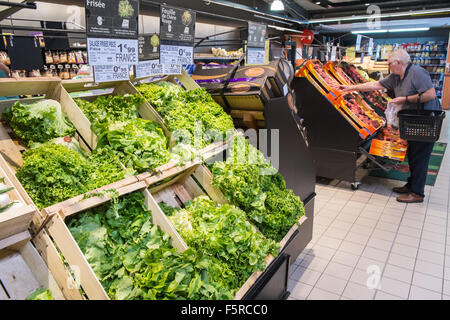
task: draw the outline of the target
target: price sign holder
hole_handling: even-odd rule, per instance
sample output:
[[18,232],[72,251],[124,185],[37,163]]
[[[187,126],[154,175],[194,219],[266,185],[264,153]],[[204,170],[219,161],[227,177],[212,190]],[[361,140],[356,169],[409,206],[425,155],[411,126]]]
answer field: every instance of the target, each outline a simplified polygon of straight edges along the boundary
[[263,24],[255,23],[248,21],[248,36],[246,50],[246,65],[251,65],[266,64],[266,40],[267,26]]
[[136,78],[143,78],[151,76],[164,74],[163,67],[160,63],[160,38],[158,34],[144,34],[139,37],[139,62],[134,68],[134,74]]
[[85,4],[87,44],[89,65],[93,67],[94,82],[129,80],[129,65],[136,65],[138,62],[138,32],[139,0],[86,0]]
[[160,63],[163,67],[163,73],[167,75],[174,74],[180,74],[181,72],[182,65],[189,65],[194,63],[193,59],[194,55],[193,50],[195,38],[195,31],[196,13],[192,10],[173,7],[165,5],[160,5],[160,38],[161,42],[160,49]]

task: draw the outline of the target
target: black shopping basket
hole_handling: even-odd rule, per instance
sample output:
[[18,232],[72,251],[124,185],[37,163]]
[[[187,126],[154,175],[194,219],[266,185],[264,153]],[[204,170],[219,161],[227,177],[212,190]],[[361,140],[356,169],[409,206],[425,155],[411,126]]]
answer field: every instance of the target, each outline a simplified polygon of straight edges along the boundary
[[443,120],[445,117],[445,112],[441,111],[429,111],[423,109],[423,104],[420,103],[421,93],[418,98],[418,103],[417,110],[400,110],[398,113],[399,121],[400,137],[405,140],[427,142],[436,142],[439,138]]

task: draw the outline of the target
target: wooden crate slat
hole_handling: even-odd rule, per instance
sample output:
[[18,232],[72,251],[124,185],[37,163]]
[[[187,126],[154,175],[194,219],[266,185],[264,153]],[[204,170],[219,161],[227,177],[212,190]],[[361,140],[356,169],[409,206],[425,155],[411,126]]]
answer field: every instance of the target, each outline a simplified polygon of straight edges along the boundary
[[[83,211],[90,209],[99,205],[110,201],[111,197],[106,194],[102,197],[96,196],[77,202],[73,204],[68,207],[65,207],[60,210],[64,218],[77,213]],[[120,196],[139,190],[146,188],[146,183],[142,181],[116,189],[118,196]]]
[[0,96],[4,96],[8,97],[10,96],[31,95],[46,94],[49,85],[61,83],[61,78],[39,77],[35,78],[18,79],[10,78],[4,78],[0,79]]
[[195,198],[204,194],[203,190],[202,190],[194,179],[193,179],[192,176],[188,177],[184,183],[184,186],[187,191],[191,194],[193,198]]
[[64,297],[53,276],[50,272],[42,258],[37,251],[29,241],[20,252],[22,257],[28,266],[32,266],[32,271],[35,277],[42,287],[50,289],[53,300],[63,300]]
[[12,140],[4,127],[0,124],[0,152],[2,156],[8,162],[12,169],[14,173],[23,165],[23,161],[21,152],[19,151],[18,147]]
[[22,232],[12,235],[6,238],[0,240],[0,251],[6,249],[9,251],[19,251],[31,238],[31,234],[27,231],[22,231]]
[[188,249],[188,247],[184,241],[180,236],[174,227],[162,211],[157,203],[153,197],[146,188],[144,191],[145,198],[145,202],[148,209],[151,210],[153,223],[159,226],[161,229],[163,231],[171,236],[171,242],[172,246],[176,248],[181,252],[182,252]]
[[78,289],[75,281],[69,273],[66,268],[57,250],[51,240],[45,229],[43,229],[33,240],[37,250],[47,265],[50,271],[58,285],[65,299],[70,300],[83,300],[83,297]]
[[96,193],[105,191],[109,189],[117,189],[137,182],[137,178],[135,176],[131,176],[124,179],[117,181],[113,183],[93,190],[64,201],[48,207],[42,210],[42,214],[44,217],[56,212],[57,212],[66,207],[69,207],[74,204],[80,201],[87,195],[92,193]]
[[177,183],[173,185],[173,189],[175,193],[182,202],[185,203],[185,202],[193,200],[193,198],[187,191],[184,187],[183,185]]
[[211,173],[206,167],[202,165],[197,168],[193,175],[197,180],[203,187],[212,200],[219,204],[224,204],[228,203],[228,201],[221,191],[214,187],[212,184],[213,177]]
[[37,213],[36,209],[32,206],[26,206],[24,207],[16,208],[0,214],[0,240],[21,232],[28,230],[31,221],[33,217],[33,215]]
[[109,298],[83,254],[74,239],[61,217],[57,213],[48,224],[46,228],[52,237],[55,243],[69,264],[78,268],[81,274],[74,276],[79,276],[79,282],[89,298],[95,300],[99,299],[104,300],[104,299],[108,300]]

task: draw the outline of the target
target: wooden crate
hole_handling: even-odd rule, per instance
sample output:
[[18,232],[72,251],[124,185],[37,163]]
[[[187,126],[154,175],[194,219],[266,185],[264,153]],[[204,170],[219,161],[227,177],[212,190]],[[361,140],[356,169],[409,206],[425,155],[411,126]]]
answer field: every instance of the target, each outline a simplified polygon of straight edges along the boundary
[[0,177],[4,179],[4,185],[16,188],[8,192],[10,199],[14,201],[18,201],[23,202],[24,206],[9,210],[0,214],[0,300],[14,299],[23,300],[30,294],[41,287],[50,288],[55,299],[62,299],[63,296],[55,282],[45,263],[31,243],[30,241],[31,237],[28,229],[34,215],[38,214],[38,210],[27,197],[26,193],[22,194],[21,186],[4,160],[0,155]]
[[[212,200],[218,204],[226,204],[228,201],[221,191],[212,185],[213,175],[206,166],[200,164],[194,167],[180,175],[175,179],[164,185],[155,185],[155,181],[151,178],[146,179],[150,192],[158,203],[163,202],[171,206],[179,208],[181,204],[187,201],[192,200],[196,197],[207,194]],[[255,271],[237,292],[234,298],[236,300],[242,299],[249,290],[267,270],[274,258],[270,254],[266,259],[266,271]],[[299,219],[298,224],[293,225],[280,242],[280,247],[279,252],[282,251],[291,237],[307,220],[307,216],[303,216]]]
[[[158,203],[163,201],[172,206],[179,207],[184,202],[206,193],[217,203],[222,204],[227,202],[226,198],[212,185],[210,173],[199,161],[198,163],[178,169],[174,168],[157,177],[153,176],[142,176],[139,182],[117,189],[120,196],[140,190],[145,194],[147,208],[151,210],[154,223],[160,226],[162,230],[170,235],[172,239],[172,245],[181,252],[188,248],[184,241],[159,207]],[[78,201],[60,209],[57,213],[53,213],[36,238],[40,245],[39,250],[44,246],[51,247],[51,253],[60,252],[67,264],[78,266],[79,272],[76,276],[76,282],[80,284],[88,299],[109,299],[106,293],[64,222],[65,218],[74,216],[84,211],[107,202],[111,199],[107,195],[103,197],[97,196]],[[249,278],[236,294],[235,299],[241,299],[264,272],[258,271]],[[57,256],[53,256],[52,267],[59,264],[60,270],[62,265],[61,258],[55,261]],[[269,265],[274,260],[273,256],[268,256],[265,263]],[[167,178],[173,178],[166,181]]]
[[[97,196],[82,200],[60,209],[57,213],[53,213],[38,236],[40,240],[48,236],[49,238],[45,239],[47,245],[53,245],[55,250],[61,253],[68,265],[77,267],[79,271],[74,274],[75,282],[80,284],[88,299],[100,300],[110,299],[84,256],[65,223],[65,218],[74,216],[87,210],[93,208],[110,201],[110,197],[106,195],[102,197]],[[141,181],[124,187],[116,189],[121,196],[137,191],[143,192],[145,196],[145,203],[147,208],[152,211],[152,215],[153,223],[159,226],[165,232],[171,236],[172,246],[182,252],[188,248],[168,219],[157,206],[144,181]]]

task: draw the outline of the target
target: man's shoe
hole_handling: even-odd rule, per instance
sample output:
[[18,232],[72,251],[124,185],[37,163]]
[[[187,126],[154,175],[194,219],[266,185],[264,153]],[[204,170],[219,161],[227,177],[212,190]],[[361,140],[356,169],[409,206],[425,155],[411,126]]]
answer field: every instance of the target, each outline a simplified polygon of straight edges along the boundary
[[399,202],[408,203],[419,203],[423,202],[424,198],[424,197],[421,196],[411,192],[409,193],[398,197],[395,199]]
[[402,187],[394,187],[392,190],[397,193],[402,194],[406,194],[410,192],[410,189],[408,187],[404,186]]

